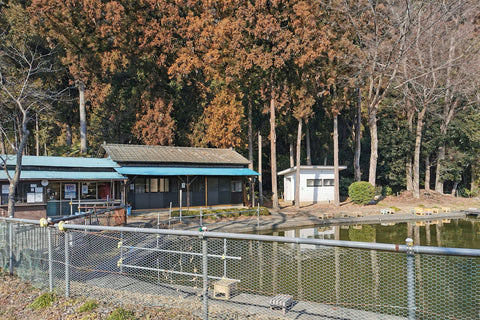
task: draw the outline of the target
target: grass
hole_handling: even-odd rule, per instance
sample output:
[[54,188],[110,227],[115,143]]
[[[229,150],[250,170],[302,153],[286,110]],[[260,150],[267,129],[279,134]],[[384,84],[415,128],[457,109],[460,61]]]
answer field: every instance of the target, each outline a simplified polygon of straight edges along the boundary
[[135,316],[134,312],[127,310],[123,308],[117,308],[105,319],[108,320],[136,320],[137,318]]
[[[202,209],[202,215],[206,218],[215,220],[220,217],[226,217],[253,216],[257,215],[257,208],[228,208],[226,209]],[[187,216],[195,216],[200,217],[200,210],[182,210],[182,216],[186,217]],[[269,210],[265,207],[260,207],[259,214],[262,215],[270,215]],[[177,210],[173,210],[171,215],[174,217],[179,217],[181,211]]]
[[88,300],[76,311],[80,313],[87,312],[89,312],[97,308],[98,306],[97,302],[93,300]]
[[47,292],[49,293],[45,293],[38,297],[29,305],[30,309],[35,310],[44,309],[49,307],[52,305],[56,298],[55,294],[51,292]]

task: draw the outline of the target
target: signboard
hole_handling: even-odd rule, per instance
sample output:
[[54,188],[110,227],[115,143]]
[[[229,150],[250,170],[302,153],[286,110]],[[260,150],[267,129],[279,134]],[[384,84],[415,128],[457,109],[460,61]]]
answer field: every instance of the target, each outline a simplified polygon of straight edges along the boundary
[[35,203],[35,193],[27,193],[27,203]]
[[88,185],[82,185],[82,194],[88,194]]
[[65,199],[72,199],[76,198],[76,184],[65,184]]

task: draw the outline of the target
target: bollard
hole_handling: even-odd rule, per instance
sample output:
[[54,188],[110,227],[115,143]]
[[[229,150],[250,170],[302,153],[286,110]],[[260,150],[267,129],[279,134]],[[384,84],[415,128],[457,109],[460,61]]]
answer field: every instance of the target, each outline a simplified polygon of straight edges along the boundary
[[407,298],[408,320],[415,320],[415,279],[414,252],[413,241],[410,237],[406,239],[407,251]]

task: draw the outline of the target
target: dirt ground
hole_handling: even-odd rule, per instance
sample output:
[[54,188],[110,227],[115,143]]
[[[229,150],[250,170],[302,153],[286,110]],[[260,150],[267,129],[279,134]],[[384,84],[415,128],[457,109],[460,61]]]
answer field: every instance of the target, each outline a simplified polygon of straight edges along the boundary
[[392,208],[397,213],[403,214],[410,213],[415,207],[432,208],[448,208],[452,211],[458,211],[476,208],[480,208],[480,198],[462,198],[449,195],[444,195],[431,191],[425,194],[425,190],[421,190],[421,195],[420,199],[413,198],[412,192],[404,192],[396,196],[389,196],[379,200],[376,204],[366,205],[364,206],[355,204],[349,201],[346,201],[337,206],[332,203],[302,204],[300,210],[290,204],[280,203],[280,212],[284,214],[294,215],[316,211],[326,213],[338,213],[347,212],[351,213],[358,212],[365,214],[380,214],[382,209]]

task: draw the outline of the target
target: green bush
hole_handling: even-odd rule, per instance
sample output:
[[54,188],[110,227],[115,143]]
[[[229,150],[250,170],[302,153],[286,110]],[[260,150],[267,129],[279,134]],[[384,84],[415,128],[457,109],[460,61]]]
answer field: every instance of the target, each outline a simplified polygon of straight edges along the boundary
[[97,302],[94,300],[87,300],[77,311],[80,313],[84,312],[88,312],[93,310],[97,308],[98,306]]
[[369,183],[364,181],[359,181],[361,182],[356,182],[352,183],[349,187],[349,196],[351,200],[355,203],[363,205],[365,205],[369,203],[374,199],[375,195],[375,187]]
[[132,311],[121,308],[117,308],[105,319],[110,320],[136,320],[135,314]]
[[384,188],[383,186],[382,195],[385,196],[391,196],[393,195],[393,191],[391,187],[389,186],[385,186]]
[[[247,216],[256,216],[257,214],[256,212],[257,208],[226,208],[222,209],[202,209],[202,215],[207,215],[208,218],[212,219],[232,217]],[[200,210],[182,210],[182,217],[189,216],[200,216]],[[270,215],[269,210],[265,207],[260,207],[259,214],[262,215]],[[179,217],[179,210],[174,210],[176,211],[172,211],[172,217]],[[211,215],[213,214],[219,214],[217,215]]]
[[50,292],[49,293],[45,293],[38,297],[29,305],[30,309],[34,310],[43,309],[51,306],[55,300],[55,294]]

